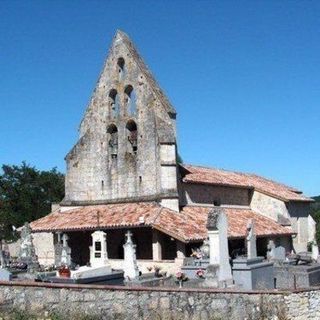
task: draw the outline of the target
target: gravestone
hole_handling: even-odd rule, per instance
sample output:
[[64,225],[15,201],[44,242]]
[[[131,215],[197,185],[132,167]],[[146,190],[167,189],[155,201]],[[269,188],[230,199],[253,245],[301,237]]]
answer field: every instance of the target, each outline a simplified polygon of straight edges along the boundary
[[281,246],[276,246],[273,240],[269,240],[269,242],[267,248],[268,250],[267,255],[267,259],[271,261],[279,262],[284,261],[286,257],[285,252],[285,248]]
[[273,263],[265,261],[263,257],[257,257],[256,242],[256,238],[254,226],[254,220],[250,219],[248,222],[247,227],[246,239],[247,257],[240,257],[233,260],[233,266],[232,268],[234,281],[237,287],[248,290],[259,289],[274,289],[274,282]]
[[218,273],[219,271],[219,265],[217,264],[209,264],[206,269],[205,278],[205,282],[204,280],[203,286],[207,287],[211,287],[215,288],[219,287],[219,281],[218,277],[219,277]]
[[317,262],[319,257],[319,248],[317,243],[315,242],[313,242],[312,245],[312,251],[311,255],[313,260]]
[[[209,264],[214,266],[218,265],[219,267],[217,273],[219,284],[219,286],[224,286],[231,285],[233,282],[231,272],[231,268],[229,260],[228,240],[227,235],[227,230],[228,226],[227,217],[222,207],[214,207],[208,214],[207,227],[208,231],[209,243]],[[210,270],[215,268],[213,267],[208,269]],[[209,274],[209,278],[213,275]]]
[[247,245],[247,257],[248,259],[255,258],[257,257],[256,240],[256,238],[254,226],[254,220],[252,219],[250,219],[247,226],[246,247]]
[[3,266],[3,269],[6,265],[4,257],[4,250],[2,250],[2,240],[0,240],[1,241],[0,252],[0,262],[2,268]]
[[136,254],[136,246],[137,245],[133,244],[132,238],[132,234],[129,230],[126,234],[126,242],[123,246],[124,250],[124,275],[125,279],[132,280],[138,277],[139,275],[139,270],[137,265]]
[[25,223],[21,230],[21,239],[20,250],[18,258],[18,261],[21,262],[26,263],[28,267],[28,272],[32,273],[38,270],[39,266],[38,258],[37,257],[35,252],[35,248],[33,244],[33,237],[32,237],[30,225],[27,223]]
[[58,267],[62,266],[61,265],[62,248],[61,238],[61,234],[59,232],[58,235],[58,240],[56,244],[55,242],[54,249],[55,265]]
[[[110,264],[108,258],[107,248],[106,233],[102,231],[96,231],[91,234],[92,240],[92,245],[93,246],[89,247],[90,251],[90,266],[81,266],[76,270],[71,272],[71,278],[75,279],[78,281],[82,280],[85,281],[90,281],[95,278],[97,282],[100,279],[108,277],[113,277],[113,272]],[[123,272],[117,272],[117,276],[121,273]]]
[[90,247],[90,263],[91,267],[95,267],[110,266],[108,258],[107,248],[106,233],[102,231],[96,231],[91,234],[92,240],[92,247]]
[[71,249],[68,245],[68,239],[69,239],[67,234],[65,233],[63,234],[62,235],[62,240],[61,257],[61,265],[71,266]]
[[200,247],[201,259],[208,259],[210,254],[210,248],[209,239],[205,239],[203,242],[202,246]]
[[11,281],[12,279],[12,275],[9,271],[4,268],[0,268],[0,281]]

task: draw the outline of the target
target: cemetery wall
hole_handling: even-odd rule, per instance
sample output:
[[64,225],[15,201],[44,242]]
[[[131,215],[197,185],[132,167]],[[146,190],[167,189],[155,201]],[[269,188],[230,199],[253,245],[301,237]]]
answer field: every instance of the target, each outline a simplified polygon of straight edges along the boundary
[[251,291],[246,292],[214,290],[210,289],[138,288],[72,285],[29,283],[16,283],[0,282],[0,317],[8,314],[14,310],[19,310],[25,314],[35,314],[39,317],[48,317],[54,313],[56,319],[72,319],[77,315],[81,315],[80,319],[86,319],[84,315],[88,315],[88,319],[105,319],[229,319],[237,320],[250,319],[293,319],[297,320],[304,319],[320,319],[320,289],[300,291]]

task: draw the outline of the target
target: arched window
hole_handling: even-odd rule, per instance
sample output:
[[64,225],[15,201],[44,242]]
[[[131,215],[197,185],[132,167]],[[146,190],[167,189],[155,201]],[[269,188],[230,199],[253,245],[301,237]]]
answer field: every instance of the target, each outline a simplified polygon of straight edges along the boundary
[[126,109],[129,115],[135,114],[136,112],[136,95],[134,90],[132,86],[130,85],[128,85],[125,89],[125,103]]
[[117,68],[119,76],[118,77],[119,81],[120,81],[124,78],[125,74],[125,60],[121,57],[120,57],[117,62]]
[[114,117],[114,118],[118,116],[120,112],[120,108],[119,97],[116,90],[115,89],[111,89],[109,93],[109,101],[111,112],[112,117]]
[[128,136],[128,140],[131,146],[132,150],[132,151],[135,155],[137,151],[137,127],[136,123],[132,120],[129,120],[127,123],[126,127]]
[[114,124],[110,124],[107,130],[107,131],[109,138],[109,142],[108,142],[110,153],[112,158],[116,158],[118,153],[118,132],[117,128]]

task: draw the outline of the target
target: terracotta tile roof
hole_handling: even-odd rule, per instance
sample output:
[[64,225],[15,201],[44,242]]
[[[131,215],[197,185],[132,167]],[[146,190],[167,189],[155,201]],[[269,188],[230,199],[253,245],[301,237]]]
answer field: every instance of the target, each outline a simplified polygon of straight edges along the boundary
[[[158,218],[153,225],[157,229],[185,242],[200,240],[207,238],[207,231],[206,226],[208,213],[211,209],[209,207],[187,206],[179,213],[174,213],[164,208]],[[249,209],[228,208],[224,208],[226,214],[228,219],[228,235],[229,239],[241,238],[245,237],[247,224],[250,218],[255,221],[255,230],[257,237],[279,235],[288,235],[294,233],[291,227],[286,227],[282,226],[275,221],[271,219],[256,213]]]
[[301,201],[312,202],[313,200],[303,195],[302,192],[296,189],[274,181],[265,178],[254,174],[242,173],[219,169],[188,165],[181,165],[187,171],[183,179],[184,182],[189,183],[201,183],[218,185],[251,188],[261,192],[267,194],[285,201]]
[[60,211],[52,213],[31,223],[31,227],[33,231],[51,231],[55,230],[68,231],[98,229],[98,218],[100,228],[125,227],[140,226],[139,217],[144,217],[144,225],[150,225],[155,220],[159,213],[161,208],[154,203],[144,202],[146,203],[128,203],[120,204],[98,205],[80,207],[66,211]]
[[[55,212],[48,215],[31,223],[31,227],[34,232],[71,231],[115,228],[147,226],[152,227],[184,242],[196,241],[200,241],[206,238],[207,234],[206,224],[209,207],[202,207],[190,206],[184,207],[182,211],[178,213],[150,202],[148,203],[135,203],[119,204],[101,205],[81,207],[63,212]],[[291,228],[282,226],[270,219],[255,213],[249,209],[244,209],[224,208],[228,218],[228,230],[229,238],[240,238],[245,236],[247,223],[249,219],[254,219],[256,223],[256,236],[286,235],[294,233]],[[139,223],[139,216],[144,218],[144,224]],[[99,215],[99,226],[98,223],[98,213]]]

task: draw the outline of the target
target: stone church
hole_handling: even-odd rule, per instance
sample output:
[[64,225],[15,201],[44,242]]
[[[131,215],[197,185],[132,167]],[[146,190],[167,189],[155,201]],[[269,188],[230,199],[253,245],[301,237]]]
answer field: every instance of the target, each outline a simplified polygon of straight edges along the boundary
[[40,262],[52,262],[54,252],[53,245],[57,240],[57,234],[67,233],[73,262],[80,265],[88,263],[92,231],[103,230],[107,233],[108,256],[113,266],[120,267],[123,260],[124,233],[130,229],[137,247],[137,256],[140,268],[161,263],[170,267],[190,255],[193,248],[199,247],[207,236],[206,222],[209,209],[218,205],[224,208],[228,219],[229,252],[235,252],[243,248],[248,220],[254,218],[257,237],[258,254],[265,255],[268,241],[272,239],[278,244],[285,246],[286,250],[305,251],[308,242],[314,239],[314,222],[309,214],[311,199],[305,196],[298,190],[256,175],[178,163],[176,133],[176,112],[160,88],[129,38],[124,32],[117,31],[90,101],[80,125],[79,139],[65,158],[67,165],[65,184],[65,197],[59,205],[53,206],[53,211],[45,217],[31,223]]

